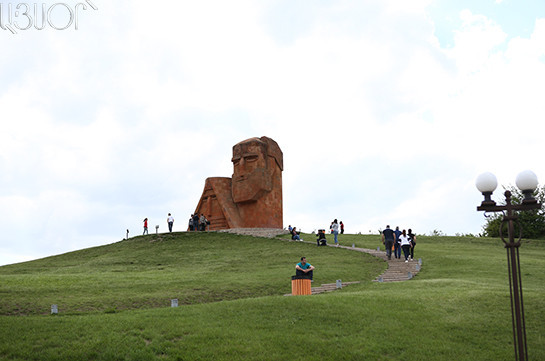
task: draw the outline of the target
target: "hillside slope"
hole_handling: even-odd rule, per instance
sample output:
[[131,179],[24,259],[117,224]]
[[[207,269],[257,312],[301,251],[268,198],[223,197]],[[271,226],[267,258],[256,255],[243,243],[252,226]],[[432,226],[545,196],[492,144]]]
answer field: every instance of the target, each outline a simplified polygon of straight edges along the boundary
[[[500,240],[468,237],[419,237],[415,255],[424,261],[424,268],[411,281],[388,283],[371,282],[385,264],[376,258],[341,248],[317,247],[311,244],[211,233],[193,234],[177,233],[156,237],[148,236],[22,264],[0,268],[0,360],[214,360],[219,361],[242,360],[396,360],[400,361],[445,360],[471,361],[478,360],[508,361],[513,359],[511,314],[504,248]],[[545,314],[545,243],[538,241],[525,241],[521,248],[521,264],[529,359],[542,361],[545,354],[544,324]],[[315,284],[332,282],[336,279],[363,281],[338,291],[314,296],[283,297],[289,290],[293,264],[304,254],[317,268]],[[340,239],[342,244],[373,249],[381,242],[377,235],[345,235]],[[174,297],[192,304],[171,309],[169,300]],[[50,317],[48,309],[53,302],[59,305],[59,315]]]
[[177,233],[141,236],[109,245],[91,248],[20,264],[0,267],[0,314],[10,315],[47,314],[54,303],[65,313],[100,311],[111,312],[128,309],[167,307],[172,299],[177,298],[180,304],[192,304],[289,293],[291,289],[290,277],[294,272],[294,266],[304,254],[317,268],[315,279],[317,283],[329,283],[339,279],[350,281],[365,281],[374,279],[385,267],[385,263],[371,256],[348,251],[279,240],[212,232],[196,233],[181,232]]

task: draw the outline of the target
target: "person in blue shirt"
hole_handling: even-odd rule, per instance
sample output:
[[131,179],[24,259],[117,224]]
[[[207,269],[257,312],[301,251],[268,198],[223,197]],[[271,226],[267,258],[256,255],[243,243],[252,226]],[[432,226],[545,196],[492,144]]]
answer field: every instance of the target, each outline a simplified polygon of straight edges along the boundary
[[296,270],[296,276],[305,276],[311,279],[312,281],[313,277],[313,270],[316,268],[306,261],[306,257],[301,257],[301,262],[300,262],[295,266]]
[[396,226],[396,228],[394,232],[395,234],[394,251],[394,255],[396,259],[400,259],[401,257],[401,249],[400,242],[399,238],[402,233],[399,229],[399,226]]

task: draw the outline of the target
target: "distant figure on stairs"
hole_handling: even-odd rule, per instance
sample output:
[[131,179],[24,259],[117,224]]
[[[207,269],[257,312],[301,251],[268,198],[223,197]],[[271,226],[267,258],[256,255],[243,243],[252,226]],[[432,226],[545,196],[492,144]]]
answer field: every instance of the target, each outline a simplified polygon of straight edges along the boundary
[[408,262],[409,260],[410,253],[411,243],[405,229],[404,229],[400,237],[400,244],[405,258],[405,262]]
[[385,246],[386,250],[386,254],[389,261],[391,258],[392,248],[396,239],[395,233],[394,232],[390,227],[388,224],[385,229],[382,232],[382,241]]
[[414,250],[416,243],[416,235],[412,233],[412,229],[408,229],[408,234],[409,240],[411,244],[410,253],[410,259],[413,260],[414,258]]

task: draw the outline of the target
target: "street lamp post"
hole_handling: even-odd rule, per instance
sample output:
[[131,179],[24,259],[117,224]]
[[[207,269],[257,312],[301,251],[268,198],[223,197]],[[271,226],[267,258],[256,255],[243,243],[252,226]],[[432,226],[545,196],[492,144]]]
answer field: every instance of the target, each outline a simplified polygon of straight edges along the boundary
[[[517,176],[516,183],[517,187],[523,192],[524,198],[521,204],[511,204],[511,192],[507,190],[505,193],[505,205],[498,205],[490,198],[497,185],[496,177],[492,174],[487,172],[482,174],[477,178],[476,185],[478,189],[484,196],[484,200],[477,209],[478,211],[491,212],[503,212],[503,218],[500,227],[500,236],[504,244],[507,251],[507,258],[510,289],[513,331],[513,335],[516,360],[525,361],[528,359],[524,313],[519,256],[519,250],[522,231],[519,225],[519,233],[518,238],[515,242],[515,236],[514,223],[518,221],[518,216],[516,211],[524,211],[534,209],[539,209],[542,205],[532,196],[538,184],[537,177],[532,171],[524,171]],[[508,242],[504,238],[502,232],[505,223],[507,224],[508,238]]]

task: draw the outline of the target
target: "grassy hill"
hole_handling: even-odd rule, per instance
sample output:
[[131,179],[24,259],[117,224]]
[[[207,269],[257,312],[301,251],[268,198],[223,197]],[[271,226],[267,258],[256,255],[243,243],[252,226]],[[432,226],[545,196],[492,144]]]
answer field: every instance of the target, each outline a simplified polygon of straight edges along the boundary
[[305,244],[221,233],[175,233],[143,236],[105,246],[87,249],[62,255],[0,268],[2,300],[0,307],[0,315],[33,315],[50,313],[51,304],[57,304],[64,314],[73,314],[101,311],[111,312],[124,310],[166,307],[174,297],[185,305],[254,297],[281,295],[291,292],[290,276],[295,273],[294,266],[303,254],[321,270],[316,273],[316,283],[334,282],[338,278],[351,281],[372,279],[386,267],[385,263],[371,256],[347,251],[340,252],[330,248],[309,247]]
[[[391,284],[370,282],[387,267],[382,260],[353,251],[285,241],[215,233],[176,233],[137,237],[126,241],[20,264],[0,267],[0,360],[237,360],[278,360],[299,359],[344,360],[513,360],[511,315],[505,251],[499,240],[462,237],[419,237],[416,252],[423,260],[423,270],[411,281]],[[545,359],[545,244],[533,240],[522,245],[521,254],[529,359]],[[339,280],[363,282],[332,293],[312,296],[284,297],[291,290],[290,281],[294,265],[303,254],[317,269],[314,286]],[[380,244],[378,236],[341,235],[340,243],[375,249]],[[60,315],[49,315],[51,304],[58,304]],[[172,297],[179,299],[180,308],[169,308]]]

